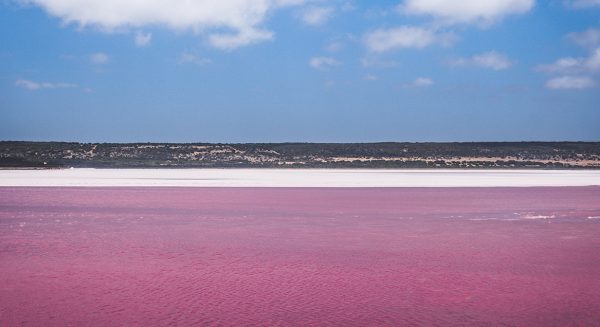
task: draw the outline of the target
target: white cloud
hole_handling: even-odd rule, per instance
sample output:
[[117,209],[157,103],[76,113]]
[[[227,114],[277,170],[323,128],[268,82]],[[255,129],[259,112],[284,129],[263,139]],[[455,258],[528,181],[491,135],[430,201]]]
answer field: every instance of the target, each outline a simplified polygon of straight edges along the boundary
[[505,55],[494,51],[483,53],[484,54],[477,55],[472,58],[472,62],[476,65],[485,68],[496,70],[504,70],[510,68],[513,64],[511,60]]
[[90,26],[108,31],[124,28],[139,28],[152,25],[165,26],[174,30],[190,30],[197,33],[208,33],[210,44],[220,48],[229,49],[271,39],[273,33],[261,27],[268,14],[283,7],[303,4],[309,0],[222,0],[218,1],[208,0],[138,0],[134,1],[116,0],[21,0],[27,4],[37,5],[53,16],[61,18],[65,23],[74,23],[84,27]]
[[434,85],[434,81],[432,79],[424,77],[420,77],[416,79],[411,83],[411,86],[416,87],[428,87]]
[[194,53],[185,51],[181,54],[179,59],[179,63],[182,64],[191,64],[201,66],[207,65],[213,63],[210,59],[202,57]]
[[94,53],[90,55],[90,61],[94,64],[100,65],[107,64],[110,60],[109,56],[107,54],[99,52],[100,53]]
[[572,33],[566,36],[579,45],[585,48],[589,48],[596,47],[591,51],[587,57],[563,57],[550,64],[545,64],[539,65],[534,68],[536,71],[551,74],[558,74],[563,75],[551,79],[546,83],[546,87],[550,89],[585,89],[594,87],[596,84],[595,80],[588,76],[581,76],[584,75],[596,74],[600,72],[600,47],[597,48],[600,37],[600,31],[594,29],[590,29],[581,33]]
[[454,34],[450,33],[438,33],[432,30],[418,27],[405,26],[388,29],[378,29],[368,33],[364,37],[364,43],[370,52],[380,53],[392,50],[407,48],[423,48],[435,44],[444,45],[448,45],[454,42],[455,38]]
[[595,29],[591,28],[583,32],[577,33],[571,33],[567,35],[567,38],[571,40],[578,45],[584,48],[591,49],[595,48],[600,46],[600,29]]
[[467,23],[472,23],[488,25],[493,23],[509,15],[526,13],[532,9],[535,4],[535,0],[430,0],[405,0],[399,7],[399,11],[413,15],[425,15],[434,17],[439,21],[446,24]]
[[364,76],[364,80],[369,81],[375,81],[379,80],[379,77],[375,75],[369,74],[368,74]]
[[565,4],[569,7],[579,9],[600,6],[600,0],[564,0]]
[[364,57],[360,60],[363,67],[385,68],[393,68],[399,66],[398,62],[391,60],[383,60],[377,57],[373,57],[369,56],[370,57]]
[[600,48],[598,48],[594,51],[593,51],[591,55],[586,59],[584,64],[586,68],[594,72],[599,71],[600,71]]
[[494,70],[498,71],[507,69],[511,67],[514,63],[505,55],[501,53],[495,51],[491,51],[481,54],[475,55],[469,58],[459,58],[451,61],[450,65],[455,67],[462,66],[471,65]]
[[576,71],[581,69],[582,59],[580,58],[565,57],[558,60],[551,64],[539,65],[534,69],[541,72],[554,73],[559,73],[563,72]]
[[356,10],[356,6],[351,2],[347,2],[349,1],[345,2],[341,5],[341,10],[345,12],[348,12]]
[[478,66],[495,70],[501,70],[508,69],[513,64],[508,57],[500,53],[493,51],[487,52],[473,57],[473,63]]
[[337,52],[341,50],[344,46],[344,44],[338,41],[334,41],[326,45],[325,49],[329,52]]
[[273,32],[267,30],[255,29],[250,29],[235,33],[216,33],[209,36],[209,42],[213,47],[224,50],[232,50],[240,47],[262,42],[265,41],[272,40],[274,36]]
[[315,26],[322,25],[326,23],[334,13],[334,8],[330,7],[319,7],[311,6],[304,10],[301,14],[301,19],[305,24]]
[[152,35],[151,33],[147,33],[137,32],[135,36],[135,42],[136,46],[140,47],[144,47],[149,45],[152,39]]
[[584,89],[591,88],[595,86],[595,81],[588,77],[574,76],[564,76],[562,77],[554,78],[550,80],[545,84],[547,88],[556,90],[561,89]]
[[55,83],[41,82],[37,82],[29,80],[22,79],[18,79],[15,83],[16,86],[29,90],[33,91],[43,89],[56,89],[71,88],[75,88],[79,87],[75,84],[69,83]]
[[584,57],[577,58],[569,57],[561,58],[551,64],[539,65],[534,69],[541,72],[552,73],[577,73],[584,72],[591,73],[600,71],[600,48],[596,48],[588,57],[582,58]]
[[28,80],[22,80],[20,79],[15,82],[15,85],[26,89],[33,90],[37,90],[41,88],[42,88],[40,84],[40,83],[35,82]]
[[309,65],[314,68],[323,70],[328,68],[330,67],[337,66],[341,65],[341,62],[333,58],[329,57],[314,57],[309,60]]

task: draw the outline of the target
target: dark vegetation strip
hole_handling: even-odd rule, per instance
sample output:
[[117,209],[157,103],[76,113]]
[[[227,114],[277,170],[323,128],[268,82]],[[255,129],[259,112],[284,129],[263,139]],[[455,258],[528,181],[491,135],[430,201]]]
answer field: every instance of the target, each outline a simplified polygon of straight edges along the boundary
[[547,168],[551,169],[570,168],[600,168],[600,142],[485,142],[463,143],[260,143],[234,144],[192,143],[89,143],[44,142],[0,141],[0,168],[53,168],[76,167],[119,168],[191,167],[218,168],[273,168],[277,167],[296,168]]

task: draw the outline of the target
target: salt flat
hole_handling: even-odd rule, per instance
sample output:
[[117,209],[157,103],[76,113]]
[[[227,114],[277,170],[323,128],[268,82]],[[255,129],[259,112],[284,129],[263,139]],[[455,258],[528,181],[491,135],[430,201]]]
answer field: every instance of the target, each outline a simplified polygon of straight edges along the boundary
[[84,186],[94,187],[103,186],[204,187],[513,187],[558,186],[587,186],[600,185],[600,171],[590,170],[381,170],[363,169],[359,170],[341,169],[65,169],[61,170],[0,170],[0,186],[30,186],[34,187],[67,186]]

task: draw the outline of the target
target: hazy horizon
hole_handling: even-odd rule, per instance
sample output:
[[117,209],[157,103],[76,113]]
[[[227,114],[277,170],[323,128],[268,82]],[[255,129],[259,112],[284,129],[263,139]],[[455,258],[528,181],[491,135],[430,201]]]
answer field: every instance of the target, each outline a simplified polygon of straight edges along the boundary
[[267,141],[264,142],[258,141],[239,142],[235,141],[228,142],[218,141],[183,141],[179,142],[171,141],[140,140],[122,141],[91,141],[87,140],[83,141],[77,140],[39,140],[31,139],[27,140],[7,139],[0,139],[0,142],[28,142],[35,143],[39,142],[56,143],[80,143],[84,144],[93,143],[101,144],[105,143],[126,144],[141,144],[145,143],[158,144],[301,144],[305,143],[310,144],[371,144],[394,143],[412,143],[416,144],[425,143],[507,143],[599,143],[600,139],[594,140],[529,140],[497,141],[493,140],[471,141],[421,141],[405,141],[401,140],[397,141],[342,141],[338,142],[332,141]]

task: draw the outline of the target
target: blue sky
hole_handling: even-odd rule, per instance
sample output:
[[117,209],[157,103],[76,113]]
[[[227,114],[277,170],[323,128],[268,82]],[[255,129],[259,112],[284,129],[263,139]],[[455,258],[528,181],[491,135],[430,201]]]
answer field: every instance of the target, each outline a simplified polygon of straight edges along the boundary
[[0,140],[48,140],[98,142],[166,141],[171,142],[271,142],[294,141],[319,142],[589,140],[600,141],[600,0],[463,0],[341,1],[329,0],[231,0],[211,1],[155,0],[139,1],[101,0],[32,0],[24,1],[0,1]]

